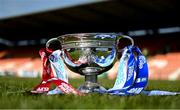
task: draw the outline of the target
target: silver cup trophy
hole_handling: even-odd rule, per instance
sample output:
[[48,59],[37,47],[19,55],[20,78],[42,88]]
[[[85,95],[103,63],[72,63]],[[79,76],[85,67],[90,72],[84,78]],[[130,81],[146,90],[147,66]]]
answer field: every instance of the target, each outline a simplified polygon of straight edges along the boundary
[[68,68],[72,71],[85,76],[85,83],[78,88],[78,90],[84,93],[103,91],[106,89],[98,83],[97,82],[97,76],[111,69],[115,62],[117,61],[118,47],[119,40],[122,38],[126,38],[130,40],[133,46],[134,42],[132,38],[128,36],[118,34],[114,33],[81,33],[79,34],[68,34],[60,36],[59,37],[50,39],[46,44],[46,46],[53,42],[58,40],[62,47],[62,51],[63,53],[62,55],[64,62]]

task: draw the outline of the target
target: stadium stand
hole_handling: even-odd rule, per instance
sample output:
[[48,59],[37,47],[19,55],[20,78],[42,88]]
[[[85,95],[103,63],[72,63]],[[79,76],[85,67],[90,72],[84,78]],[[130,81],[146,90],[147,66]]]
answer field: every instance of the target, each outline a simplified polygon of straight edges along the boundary
[[[26,54],[21,54],[22,50],[10,51],[5,51],[6,55],[2,55],[5,57],[0,59],[0,75],[2,76],[6,75],[8,76],[27,77],[40,77],[42,72],[42,63],[40,57],[37,57],[38,54],[33,54],[33,57],[28,55],[32,55],[32,51],[34,51],[34,50],[29,48],[29,50],[28,51],[24,50],[22,51]],[[166,80],[175,80],[180,79],[180,56],[180,52],[170,52],[172,53],[162,54],[156,54],[158,55],[148,57],[149,75],[150,79],[159,80],[157,79]],[[113,79],[115,78],[117,73],[118,63],[116,63],[112,69],[107,72],[108,75],[107,75],[109,79]],[[72,72],[66,68],[71,78],[76,78],[80,76]],[[12,56],[14,57],[6,58],[6,57],[8,56]],[[4,52],[1,52],[1,55],[4,54]]]
[[[36,47],[37,49],[30,47],[23,47],[19,48],[15,48],[4,51],[0,51],[0,76],[8,76],[25,77],[41,77],[42,71],[42,63],[40,57],[38,53],[38,48]],[[80,77],[81,76],[72,72],[66,67],[66,69],[68,72],[69,73],[69,77],[74,78]]]
[[171,80],[175,80],[179,79],[180,73],[180,61],[179,63],[180,59],[180,53],[167,53],[169,54],[161,55],[157,55],[153,57],[149,58],[148,65],[149,63],[150,76],[149,74],[151,80],[152,79],[158,79],[167,80],[165,79]]

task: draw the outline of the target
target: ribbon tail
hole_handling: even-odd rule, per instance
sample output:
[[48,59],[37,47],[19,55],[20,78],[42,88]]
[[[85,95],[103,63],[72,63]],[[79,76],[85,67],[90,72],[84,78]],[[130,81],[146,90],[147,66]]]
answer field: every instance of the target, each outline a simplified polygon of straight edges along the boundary
[[57,88],[58,89],[64,94],[70,94],[81,95],[83,94],[79,92],[81,91],[79,91],[74,88],[69,84],[62,80],[56,79],[51,81]]
[[60,94],[64,94],[57,86],[56,88],[50,91],[48,91],[47,95],[51,95]]
[[180,92],[172,92],[168,91],[156,90],[152,90],[150,91],[142,91],[141,93],[142,95],[153,96],[161,96],[174,95],[179,95],[180,93]]
[[49,91],[50,89],[50,87],[51,83],[44,81],[41,82],[41,83],[34,88],[31,92],[32,93],[45,93]]

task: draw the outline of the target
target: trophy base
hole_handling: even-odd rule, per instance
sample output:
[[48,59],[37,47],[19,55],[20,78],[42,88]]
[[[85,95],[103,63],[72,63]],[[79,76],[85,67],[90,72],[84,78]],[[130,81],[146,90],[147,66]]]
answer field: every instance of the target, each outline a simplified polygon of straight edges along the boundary
[[97,83],[87,82],[86,82],[78,88],[79,91],[83,93],[91,93],[96,92],[101,93],[106,91],[106,89],[104,87]]
[[89,93],[98,92],[99,93],[106,92],[106,89],[104,87],[97,83],[97,76],[95,75],[89,75],[91,76],[87,75],[89,76],[85,76],[85,83],[78,88],[79,91],[83,93]]

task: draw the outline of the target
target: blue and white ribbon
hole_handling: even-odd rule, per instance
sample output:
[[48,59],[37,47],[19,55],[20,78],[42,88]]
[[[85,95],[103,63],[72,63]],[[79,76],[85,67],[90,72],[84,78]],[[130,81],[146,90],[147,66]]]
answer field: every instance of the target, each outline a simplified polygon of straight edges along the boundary
[[147,85],[148,81],[148,67],[147,62],[145,57],[142,53],[138,47],[132,46],[129,46],[125,47],[121,58],[120,61],[117,77],[114,85],[113,88],[109,89],[108,92],[109,94],[123,96],[139,94],[148,95],[148,96],[157,95],[175,95],[180,94],[180,92],[173,92],[157,90],[146,91],[144,90]]
[[108,92],[111,93],[112,93],[116,92],[120,90],[125,90],[131,86],[132,86],[132,85],[134,82],[134,78],[136,74],[134,70],[135,70],[135,59],[131,52],[130,52],[128,48],[124,48],[124,51],[120,60],[118,72],[116,80],[114,85],[113,88],[109,89]]

